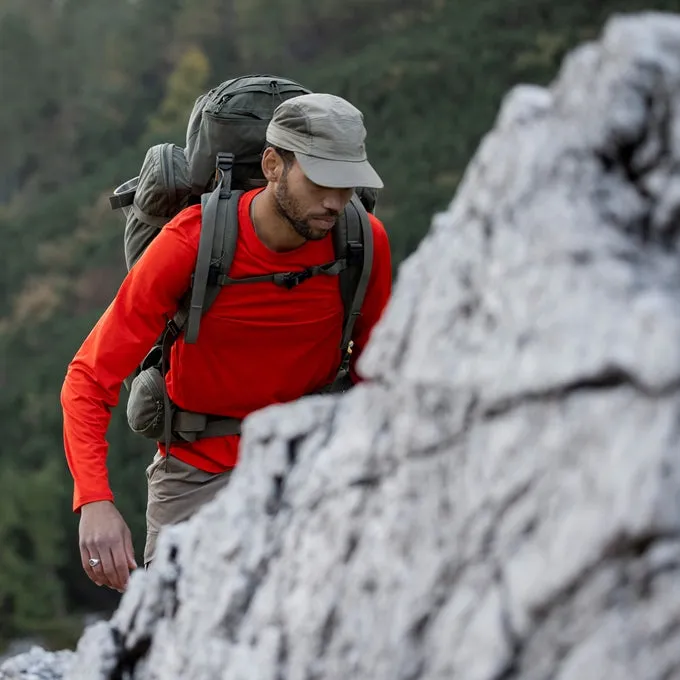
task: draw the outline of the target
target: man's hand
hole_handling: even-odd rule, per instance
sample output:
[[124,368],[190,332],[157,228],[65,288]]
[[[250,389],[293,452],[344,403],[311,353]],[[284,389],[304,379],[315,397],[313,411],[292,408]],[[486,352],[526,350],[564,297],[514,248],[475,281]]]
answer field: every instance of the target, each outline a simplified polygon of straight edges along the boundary
[[[127,587],[130,570],[138,567],[135,561],[130,530],[113,503],[109,501],[97,501],[82,506],[79,530],[79,544],[83,569],[95,584],[108,586],[122,593]],[[88,561],[93,558],[100,561],[92,567]]]

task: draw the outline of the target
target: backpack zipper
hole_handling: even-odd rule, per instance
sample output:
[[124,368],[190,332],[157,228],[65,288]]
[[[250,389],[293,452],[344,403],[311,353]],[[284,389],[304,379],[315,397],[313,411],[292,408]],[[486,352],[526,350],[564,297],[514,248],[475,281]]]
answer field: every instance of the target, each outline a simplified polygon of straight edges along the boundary
[[238,88],[238,92],[234,92],[233,90],[236,83],[249,77],[254,77],[265,78],[268,76],[243,76],[232,81],[217,89],[210,97],[211,101],[206,105],[205,110],[213,112],[218,109],[230,98],[235,94],[247,93],[252,92],[272,93],[281,97],[282,93],[290,91],[303,90],[307,90],[302,85],[296,84],[291,81],[281,85],[275,78],[271,78],[267,84],[260,83]]

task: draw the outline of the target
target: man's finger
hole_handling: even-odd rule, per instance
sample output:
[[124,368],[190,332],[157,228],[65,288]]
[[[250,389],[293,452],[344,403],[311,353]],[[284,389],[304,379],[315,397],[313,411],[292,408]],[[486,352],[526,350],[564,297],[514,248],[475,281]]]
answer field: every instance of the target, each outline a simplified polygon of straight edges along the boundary
[[129,576],[129,570],[127,564],[127,557],[124,542],[124,540],[121,540],[112,546],[111,552],[114,568],[116,572],[117,589],[122,591],[126,588]]
[[133,545],[130,531],[126,528],[124,535],[124,540],[125,550],[127,561],[127,566],[131,569],[137,569],[138,567],[134,554],[134,547]]
[[106,578],[102,567],[101,560],[97,565],[93,567],[89,567],[93,575],[93,581],[96,585],[101,586],[105,584],[105,580]]
[[80,545],[81,562],[84,570],[88,577],[98,586],[102,585],[99,569],[97,573],[89,563],[90,557],[96,554],[88,549],[85,545]]
[[101,546],[100,549],[101,564],[98,568],[103,569],[103,585],[119,590],[117,581],[118,579],[117,573],[115,567],[111,549],[106,546]]

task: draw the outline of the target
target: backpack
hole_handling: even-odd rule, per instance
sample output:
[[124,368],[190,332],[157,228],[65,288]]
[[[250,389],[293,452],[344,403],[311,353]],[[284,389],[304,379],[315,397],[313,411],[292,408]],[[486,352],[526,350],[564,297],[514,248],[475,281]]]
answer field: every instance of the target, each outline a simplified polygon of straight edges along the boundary
[[201,202],[202,220],[196,264],[190,287],[180,302],[179,309],[135,372],[123,382],[129,391],[127,409],[128,424],[134,432],[155,440],[164,439],[168,454],[170,443],[240,433],[241,421],[235,418],[195,413],[179,409],[168,397],[165,380],[172,345],[183,331],[185,343],[194,343],[198,340],[201,317],[211,306],[223,286],[267,280],[290,289],[317,275],[337,275],[344,309],[340,362],[335,379],[318,392],[342,392],[350,388],[349,366],[352,350],[352,331],[363,302],[371,269],[373,254],[372,231],[368,216],[375,208],[377,191],[359,187],[332,231],[335,259],[331,262],[296,272],[273,272],[268,275],[234,280],[229,275],[238,235],[237,204],[243,192],[266,184],[260,165],[266,142],[266,128],[277,105],[286,99],[311,92],[295,81],[270,75],[251,75],[228,80],[197,98],[188,121],[185,149],[172,143],[157,144],[148,149],[138,175],[117,187],[109,200],[113,210],[121,210],[125,218],[124,250],[127,269],[131,269],[166,223],[187,206]]

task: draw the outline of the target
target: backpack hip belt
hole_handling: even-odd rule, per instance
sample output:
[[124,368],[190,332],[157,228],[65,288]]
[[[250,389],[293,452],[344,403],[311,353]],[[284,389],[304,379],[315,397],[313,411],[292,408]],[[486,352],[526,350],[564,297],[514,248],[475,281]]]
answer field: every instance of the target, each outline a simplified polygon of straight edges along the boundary
[[193,442],[198,439],[234,435],[240,435],[242,420],[236,418],[213,416],[177,409],[173,414],[172,425],[173,441]]

